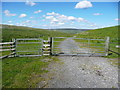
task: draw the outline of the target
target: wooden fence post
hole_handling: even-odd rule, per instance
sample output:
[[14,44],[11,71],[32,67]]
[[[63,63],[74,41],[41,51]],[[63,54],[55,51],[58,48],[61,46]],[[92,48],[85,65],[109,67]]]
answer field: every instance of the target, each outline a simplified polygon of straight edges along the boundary
[[50,37],[50,55],[54,54],[53,53],[53,37]]
[[13,53],[14,57],[16,57],[16,39],[12,39],[14,43],[13,45],[14,45],[15,50],[13,51],[14,55]]
[[106,55],[107,56],[108,56],[110,45],[109,46],[110,42],[110,37],[106,37],[105,47]]

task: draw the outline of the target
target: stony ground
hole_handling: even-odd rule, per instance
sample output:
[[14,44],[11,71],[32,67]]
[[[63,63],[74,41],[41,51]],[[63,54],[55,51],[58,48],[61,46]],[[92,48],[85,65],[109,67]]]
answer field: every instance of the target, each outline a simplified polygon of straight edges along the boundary
[[[49,69],[50,73],[44,76],[46,78],[41,85],[41,83],[38,84],[38,87],[41,87],[42,84],[44,87],[45,88],[118,88],[118,68],[114,66],[111,65],[110,62],[108,62],[109,59],[101,57],[90,57],[72,56],[58,56],[58,57],[60,60],[61,61],[55,64],[51,64],[48,69]],[[72,52],[73,49],[77,51],[78,50],[82,50],[84,51],[81,52],[86,52],[90,51],[86,49],[86,50],[81,49],[77,45],[75,41],[69,38],[65,40],[60,44],[61,51],[65,53],[69,53]]]

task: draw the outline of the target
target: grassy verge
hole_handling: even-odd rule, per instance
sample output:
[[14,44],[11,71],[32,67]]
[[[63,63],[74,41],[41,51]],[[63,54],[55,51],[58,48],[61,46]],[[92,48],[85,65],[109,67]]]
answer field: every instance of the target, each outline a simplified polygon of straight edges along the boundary
[[[1,85],[5,88],[22,88],[20,87],[25,88],[35,88],[37,84],[38,83],[43,80],[43,77],[42,79],[41,74],[46,73],[49,71],[42,68],[47,68],[48,65],[52,62],[58,61],[58,59],[54,57],[25,57],[19,58],[21,57],[16,57],[14,58],[7,58],[2,60],[3,64],[2,65],[3,70],[2,68],[3,80],[3,85]],[[47,62],[43,62],[44,60],[45,59],[49,59],[49,61]]]

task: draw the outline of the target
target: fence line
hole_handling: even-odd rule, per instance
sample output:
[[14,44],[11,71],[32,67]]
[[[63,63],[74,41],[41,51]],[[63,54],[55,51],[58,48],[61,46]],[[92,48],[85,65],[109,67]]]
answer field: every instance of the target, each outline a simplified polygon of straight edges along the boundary
[[[9,57],[15,54],[14,50],[15,52],[15,42],[2,42],[4,43],[0,43],[0,52],[6,51],[10,51],[12,52],[8,55],[0,56],[1,60],[3,58]],[[4,45],[10,45],[8,46],[2,46]],[[11,49],[6,49],[6,48],[10,48]]]

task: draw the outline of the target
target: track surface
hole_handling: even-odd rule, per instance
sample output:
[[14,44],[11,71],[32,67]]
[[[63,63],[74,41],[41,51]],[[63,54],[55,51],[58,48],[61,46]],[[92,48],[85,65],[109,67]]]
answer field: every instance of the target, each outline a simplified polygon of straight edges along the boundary
[[[114,66],[111,65],[110,62],[107,61],[111,59],[109,59],[101,57],[89,57],[71,56],[58,56],[59,60],[60,58],[61,63],[53,64],[49,66],[49,67],[50,72],[48,73],[52,75],[50,80],[47,81],[47,86],[46,84],[45,88],[118,88],[118,68]],[[70,53],[74,50],[72,49],[76,50],[76,53],[78,50],[82,50],[82,52],[86,52],[90,50],[84,50],[80,48],[77,45],[75,41],[69,38],[60,43],[60,47],[63,52],[68,53]],[[68,51],[63,51],[66,49]]]

